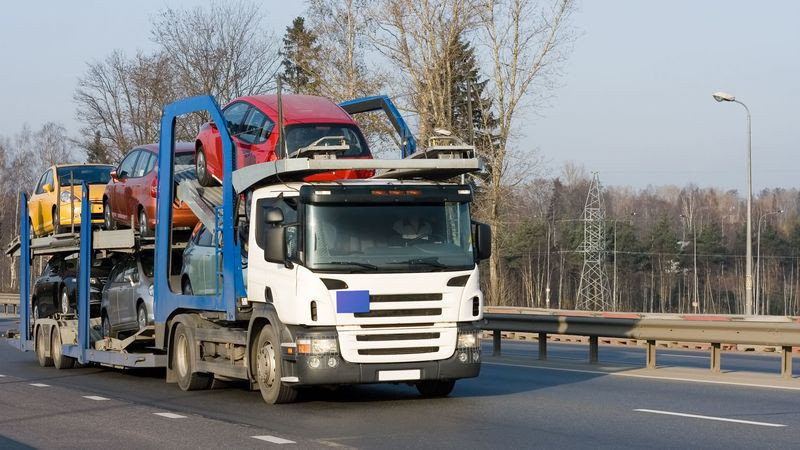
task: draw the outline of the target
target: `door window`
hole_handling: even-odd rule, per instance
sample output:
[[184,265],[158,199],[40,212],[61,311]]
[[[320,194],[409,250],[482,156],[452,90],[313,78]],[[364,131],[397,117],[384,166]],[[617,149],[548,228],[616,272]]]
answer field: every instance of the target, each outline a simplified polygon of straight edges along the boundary
[[55,188],[54,183],[54,181],[53,170],[51,169],[46,172],[45,183],[46,184],[50,184],[51,188]]
[[118,169],[117,172],[119,178],[127,178],[133,175],[137,160],[139,156],[142,152],[137,150],[137,151],[132,152],[123,160]]
[[153,156],[153,154],[147,151],[141,151],[141,155],[138,160],[134,169],[132,177],[142,177],[147,173],[148,169],[147,169]]
[[199,234],[197,241],[197,246],[209,247],[213,246],[212,243],[212,234],[205,226]]
[[43,186],[46,184],[46,180],[45,182],[47,176],[50,171],[43,173],[38,183],[34,193],[37,194],[43,194],[44,192]]
[[242,125],[245,117],[250,107],[249,103],[237,102],[225,109],[223,113],[229,133],[233,136],[237,136],[242,133],[243,129]]
[[[158,158],[156,154],[151,154],[151,156],[148,162],[147,166],[145,170],[145,174],[149,174],[153,169],[158,161]],[[178,165],[178,158],[176,158],[176,165]]]
[[259,144],[266,141],[274,126],[274,124],[266,115],[256,108],[252,107],[247,117],[242,128],[242,132],[238,137],[243,141],[252,144]]

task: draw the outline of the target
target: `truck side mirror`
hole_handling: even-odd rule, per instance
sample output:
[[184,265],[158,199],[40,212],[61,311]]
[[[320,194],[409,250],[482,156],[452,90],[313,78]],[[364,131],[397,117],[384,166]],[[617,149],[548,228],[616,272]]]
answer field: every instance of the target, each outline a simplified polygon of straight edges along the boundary
[[264,207],[260,212],[260,220],[256,227],[260,229],[264,251],[264,259],[269,262],[278,263],[285,263],[287,253],[285,235],[285,229],[282,224],[284,218],[282,210],[274,207]]
[[488,259],[491,255],[491,242],[492,238],[491,227],[487,224],[476,222],[473,223],[474,229],[474,237],[476,252],[476,261],[482,261]]

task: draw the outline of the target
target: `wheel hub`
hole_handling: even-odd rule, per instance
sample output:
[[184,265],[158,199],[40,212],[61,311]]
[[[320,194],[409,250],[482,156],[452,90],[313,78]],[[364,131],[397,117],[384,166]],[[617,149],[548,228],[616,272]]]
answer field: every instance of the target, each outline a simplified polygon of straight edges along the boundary
[[257,371],[258,381],[267,387],[272,387],[276,379],[275,360],[275,352],[273,346],[269,343],[265,343],[259,350],[257,360]]

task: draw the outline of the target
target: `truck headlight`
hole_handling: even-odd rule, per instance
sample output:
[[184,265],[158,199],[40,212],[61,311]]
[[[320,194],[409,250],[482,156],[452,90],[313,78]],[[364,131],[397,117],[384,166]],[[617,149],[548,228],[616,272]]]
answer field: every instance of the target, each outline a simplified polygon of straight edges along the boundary
[[334,337],[300,337],[296,342],[298,354],[312,354],[316,355],[325,354],[337,354],[338,350],[337,339]]
[[480,345],[480,338],[478,332],[469,332],[465,333],[459,333],[457,341],[457,348],[478,348]]
[[63,203],[70,203],[73,199],[78,200],[78,198],[73,195],[72,192],[66,191],[65,191],[60,194],[60,201]]

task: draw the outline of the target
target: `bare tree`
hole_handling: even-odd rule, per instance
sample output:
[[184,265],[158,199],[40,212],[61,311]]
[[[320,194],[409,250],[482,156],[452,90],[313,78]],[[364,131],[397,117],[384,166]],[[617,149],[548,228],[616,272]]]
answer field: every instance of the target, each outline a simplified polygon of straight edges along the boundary
[[[570,40],[566,23],[573,8],[572,0],[554,0],[552,5],[543,6],[534,0],[483,0],[480,8],[482,37],[487,43],[491,71],[488,75],[493,96],[493,104],[497,134],[495,143],[484,156],[490,169],[490,179],[487,186],[488,220],[494,229],[498,227],[503,202],[504,178],[509,169],[509,147],[517,115],[522,107],[535,101],[534,94],[542,98],[558,73],[558,63],[564,60],[566,47]],[[500,267],[501,259],[499,239],[494,239],[492,245],[492,256],[489,261],[490,299],[494,302],[500,302]],[[536,87],[544,90],[535,92]]]
[[265,29],[262,21],[266,16],[258,4],[244,1],[223,2],[215,1],[207,8],[200,7],[181,9],[166,8],[153,21],[152,40],[159,45],[175,75],[176,90],[179,96],[212,94],[223,102],[242,95],[262,93],[272,88],[280,64],[278,40],[270,30]]

